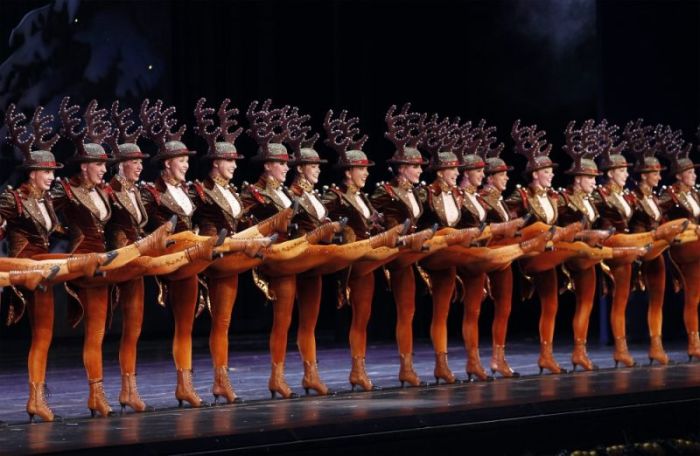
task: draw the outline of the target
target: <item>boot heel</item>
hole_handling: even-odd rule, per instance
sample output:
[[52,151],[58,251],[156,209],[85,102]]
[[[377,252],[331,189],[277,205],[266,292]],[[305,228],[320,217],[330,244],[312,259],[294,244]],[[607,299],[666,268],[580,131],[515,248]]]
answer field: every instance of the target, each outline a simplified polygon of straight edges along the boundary
[[401,388],[404,388],[404,383],[406,383],[402,380],[400,381],[401,385]]
[[123,415],[125,413],[126,405],[127,404],[121,403],[120,402],[120,407],[121,407],[120,411],[120,415]]
[[649,363],[648,366],[652,366],[653,364],[653,358],[650,357],[649,359]]
[[276,391],[272,390],[270,390],[271,395],[271,399],[275,399],[276,393]]
[[183,400],[179,399],[178,400],[178,408],[182,408],[183,406]]
[[34,422],[34,414],[32,413],[28,413],[29,417],[29,422],[30,424]]
[[309,393],[309,388],[304,388],[305,392],[305,396],[306,394],[308,397]]
[[435,379],[435,385],[439,385],[439,377],[436,376]]
[[356,384],[355,384],[351,382],[350,381],[351,387],[351,391],[354,392],[355,390]]
[[619,361],[617,360],[615,360],[615,366],[613,367],[618,368]]
[[91,413],[91,418],[95,418],[96,412],[94,409],[89,409]]

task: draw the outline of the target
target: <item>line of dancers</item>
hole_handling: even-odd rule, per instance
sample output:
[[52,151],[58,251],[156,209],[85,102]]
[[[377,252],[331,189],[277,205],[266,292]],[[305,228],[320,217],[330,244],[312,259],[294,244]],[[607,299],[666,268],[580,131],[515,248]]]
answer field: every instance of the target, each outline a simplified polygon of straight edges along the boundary
[[[700,198],[690,144],[672,127],[630,121],[622,131],[604,121],[571,122],[566,129],[564,150],[571,158],[571,185],[558,191],[550,187],[556,168],[545,132],[516,120],[511,131],[515,151],[524,157],[526,184],[504,197],[512,167],[499,156],[504,148],[493,126],[413,111],[410,104],[388,108],[385,136],[396,148],[388,162],[394,177],[369,193],[363,191],[374,162],[362,150],[367,140],[354,116],[329,110],[323,120],[324,144],[335,152],[339,182],[323,189],[316,188],[326,160],[315,146],[320,138],[299,108],[254,102],[246,109],[247,130],[259,147],[248,163],[260,170],[259,180],[236,189],[231,182],[242,156],[234,142],[245,131],[227,98],[215,109],[202,97],[194,108],[194,132],[208,144],[206,153],[198,154],[181,141],[187,126],[178,124],[174,107],[144,99],[137,115],[116,100],[108,110],[92,100],[83,111],[66,96],[58,109],[59,122],[38,106],[30,120],[12,104],[4,117],[9,141],[22,155],[23,182],[17,188],[7,187],[0,195],[0,217],[9,248],[9,257],[0,258],[0,278],[9,325],[29,317],[31,342],[28,359],[28,416],[46,421],[57,420],[46,399],[46,367],[54,322],[53,285],[63,285],[68,296],[68,316],[73,327],[82,322],[84,334],[83,356],[88,388],[87,406],[94,417],[114,414],[103,388],[102,340],[115,310],[122,311],[119,405],[140,412],[152,410],[139,396],[137,381],[137,346],[144,316],[144,276],[152,276],[158,285],[157,304],[170,307],[174,320],[172,351],[176,377],[175,400],[196,407],[208,405],[192,387],[192,327],[201,312],[211,313],[210,346],[214,403],[240,402],[230,381],[228,335],[241,272],[252,270],[255,284],[273,304],[273,322],[269,340],[271,370],[268,385],[271,396],[296,397],[284,378],[287,342],[295,301],[298,311],[297,343],[304,373],[301,387],[320,395],[332,394],[319,374],[314,333],[321,304],[323,277],[331,274],[338,278],[338,304],[351,306],[349,384],[366,391],[376,389],[366,371],[367,332],[377,272],[383,272],[395,299],[400,384],[414,386],[425,384],[412,366],[416,280],[424,280],[431,293],[433,308],[430,333],[435,355],[434,380],[449,384],[459,381],[448,365],[448,310],[455,299],[464,305],[462,327],[468,380],[489,381],[496,376],[519,377],[505,359],[514,280],[522,279],[525,300],[536,294],[541,304],[539,372],[566,373],[552,354],[560,286],[575,291],[573,369],[597,370],[585,351],[598,267],[604,271],[610,300],[615,365],[635,366],[626,344],[625,309],[632,288],[648,293],[649,361],[668,364],[662,341],[662,310],[667,268],[673,271],[674,285],[683,289],[689,359],[700,358],[697,305],[700,298]],[[493,301],[492,356],[486,367],[480,361],[478,324],[481,307],[487,296]],[[64,167],[50,151],[61,138],[74,144],[74,154],[65,162],[67,178],[56,178],[55,172]],[[190,157],[206,164],[207,178],[190,182],[187,178]],[[161,170],[155,182],[138,181],[146,162]],[[67,238],[70,248],[64,253],[50,252],[51,239]],[[662,172],[667,170],[658,157],[667,162],[673,185],[658,190]],[[152,158],[138,146],[142,138],[152,143]],[[115,167],[114,175],[105,183],[108,164]],[[633,189],[627,190],[630,171],[636,176]],[[432,179],[427,185],[419,179],[425,170]]]

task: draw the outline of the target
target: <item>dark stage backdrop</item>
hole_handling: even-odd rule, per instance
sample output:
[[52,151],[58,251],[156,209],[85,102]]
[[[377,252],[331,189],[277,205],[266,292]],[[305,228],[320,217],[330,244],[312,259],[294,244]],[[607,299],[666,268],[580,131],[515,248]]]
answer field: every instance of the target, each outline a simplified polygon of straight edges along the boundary
[[[197,97],[206,96],[213,104],[228,96],[243,112],[252,100],[270,97],[278,104],[294,104],[311,115],[318,131],[326,109],[346,109],[360,117],[362,129],[371,136],[366,149],[379,166],[373,168],[370,185],[389,176],[382,163],[394,150],[383,137],[383,117],[389,105],[411,101],[416,109],[476,120],[484,118],[498,127],[498,135],[507,146],[503,156],[521,170],[524,159],[514,156],[509,131],[516,118],[545,128],[554,147],[553,156],[566,169],[570,160],[560,151],[567,121],[606,117],[619,125],[638,117],[683,129],[691,141],[700,117],[698,81],[700,4],[695,1],[607,1],[597,0],[425,1],[171,1],[115,2],[4,0],[0,5],[0,111],[13,101],[26,111],[41,103],[54,112],[61,97],[68,95],[81,104],[95,97],[104,105],[117,98],[136,107],[144,97],[159,98],[177,106],[179,118],[190,126],[184,142],[203,152],[204,142],[191,134],[192,110]],[[231,331],[236,334],[267,333],[272,313],[246,276],[242,280]],[[333,280],[328,278],[318,332],[345,343],[350,311],[335,309]],[[378,281],[370,337],[393,338],[394,306],[387,289]],[[511,335],[536,339],[538,303],[517,301],[513,309]],[[145,336],[160,336],[171,333],[171,317],[151,300],[146,313]],[[669,292],[664,336],[683,337],[680,297]],[[630,304],[630,336],[643,338],[646,303],[640,296]],[[428,336],[430,300],[422,290],[416,312],[417,336]],[[16,183],[14,151],[3,144],[0,180]],[[569,336],[573,304],[570,294],[564,294],[560,305],[559,334]],[[68,329],[61,316],[63,295],[59,293],[57,336],[77,337],[81,332]],[[26,338],[27,322],[0,330],[0,338]],[[456,303],[451,314],[451,333],[458,338],[462,311]],[[237,182],[255,179],[257,170],[244,163],[237,174]],[[238,147],[248,156],[255,152],[251,140],[241,137]],[[68,143],[60,143],[56,150],[60,159],[73,153]],[[197,323],[196,333],[206,334],[209,316],[203,315]],[[486,335],[492,310],[488,303],[481,314]],[[119,333],[119,315],[116,311],[112,334]],[[334,177],[328,169],[321,182],[329,183]],[[320,151],[334,161],[333,153],[320,145]],[[203,172],[193,163],[191,179]],[[143,177],[151,180],[156,170],[148,168]],[[522,177],[516,172],[510,182],[514,185]],[[592,323],[593,339],[599,329]],[[559,176],[555,185],[567,183]]]

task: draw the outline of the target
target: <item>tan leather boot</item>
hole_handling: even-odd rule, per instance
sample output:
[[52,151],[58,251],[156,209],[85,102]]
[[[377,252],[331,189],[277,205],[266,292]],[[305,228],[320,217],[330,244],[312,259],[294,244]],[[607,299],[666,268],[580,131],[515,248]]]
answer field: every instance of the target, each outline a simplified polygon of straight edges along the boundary
[[42,383],[35,383],[29,382],[29,396],[26,408],[29,418],[30,423],[33,422],[35,415],[40,417],[44,422],[62,421],[62,417],[55,415],[46,402],[46,385]]
[[620,337],[616,337],[614,341],[615,347],[614,351],[613,358],[615,362],[615,367],[618,367],[618,364],[621,363],[626,367],[633,367],[638,366],[634,359],[629,352],[625,335]]
[[89,396],[87,404],[93,418],[98,414],[103,417],[113,416],[114,414],[105,395],[102,379],[91,379],[89,382]]
[[598,370],[598,366],[593,363],[589,358],[587,354],[586,347],[586,340],[580,339],[575,339],[574,347],[571,359],[573,367],[573,371],[576,371],[577,366],[581,366],[586,371]]
[[540,356],[538,360],[538,366],[540,369],[540,374],[542,374],[545,368],[554,374],[567,373],[567,370],[561,367],[554,358],[553,354],[553,350],[552,343],[547,341],[541,341],[540,350]]
[[412,354],[400,354],[400,363],[399,380],[403,388],[405,383],[407,383],[411,386],[425,386],[425,382],[422,382],[415,371],[413,367]]
[[121,376],[121,390],[119,396],[119,401],[121,408],[121,413],[123,413],[127,405],[136,412],[154,411],[153,407],[150,407],[141,399],[137,388],[136,377],[136,373],[126,373]]
[[214,368],[214,381],[212,389],[212,392],[215,398],[214,404],[218,404],[218,400],[220,396],[223,396],[227,404],[238,403],[243,402],[235,393],[230,381],[228,373],[228,366],[220,366]]
[[694,357],[700,360],[700,336],[698,331],[692,331],[688,333],[688,354],[689,358],[688,361],[691,362]]
[[454,384],[457,380],[457,379],[450,369],[448,363],[447,357],[447,353],[441,352],[443,353],[436,353],[435,356],[436,360],[435,361],[434,374],[436,381],[437,385],[441,379],[445,383],[450,384]]
[[469,348],[467,351],[467,355],[466,372],[468,377],[468,381],[472,381],[472,377],[473,378],[480,381],[492,381],[493,377],[487,374],[481,363],[478,348]]
[[499,373],[502,377],[507,378],[516,378],[520,377],[520,373],[513,370],[508,364],[505,358],[505,345],[493,345],[493,349],[491,361],[490,366],[492,374]]
[[175,396],[178,401],[178,406],[182,407],[184,401],[188,402],[192,407],[196,408],[210,405],[208,403],[202,400],[195,390],[192,381],[192,369],[177,369],[177,382]]
[[669,358],[663,347],[662,338],[659,334],[658,336],[651,336],[648,357],[649,355],[649,365],[652,365],[653,361],[657,361],[661,365],[669,365]]
[[271,398],[274,399],[276,394],[278,394],[285,399],[298,397],[297,393],[294,393],[285,380],[284,367],[284,363],[272,363],[271,368],[271,375],[269,379],[268,386],[271,394]]
[[330,395],[334,394],[321,380],[318,371],[317,364],[307,361],[303,361],[304,369],[304,375],[302,381],[302,386],[305,390],[306,395],[308,395],[310,389],[315,391],[319,395]]
[[360,356],[352,357],[352,368],[349,377],[349,381],[354,392],[356,385],[361,387],[365,391],[379,390],[381,388],[372,384],[372,382],[367,375],[365,367],[365,358]]

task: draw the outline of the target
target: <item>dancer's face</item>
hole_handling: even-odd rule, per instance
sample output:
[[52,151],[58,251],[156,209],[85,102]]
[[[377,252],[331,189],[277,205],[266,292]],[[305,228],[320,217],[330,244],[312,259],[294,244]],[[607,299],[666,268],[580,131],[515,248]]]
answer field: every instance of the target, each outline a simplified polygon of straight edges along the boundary
[[186,182],[186,173],[189,167],[189,156],[182,156],[166,160],[164,164],[166,172],[170,175],[170,177],[179,182]]
[[29,180],[38,190],[45,191],[49,190],[55,177],[53,170],[34,170],[29,173]]
[[364,187],[369,174],[368,167],[362,166],[355,167],[351,167],[345,171],[345,176],[348,182],[360,189]]
[[532,182],[540,187],[547,188],[551,187],[552,180],[554,176],[553,167],[548,167],[532,172]]
[[409,182],[413,184],[419,183],[420,177],[422,173],[422,166],[415,164],[405,164],[399,166],[398,174]]
[[321,171],[319,164],[306,164],[297,166],[297,170],[298,174],[302,176],[309,182],[313,185],[317,184],[318,182]]
[[280,183],[285,183],[286,175],[289,170],[288,164],[286,162],[276,161],[269,161],[264,164],[265,174],[266,172],[267,176],[272,178]]
[[234,174],[237,167],[236,161],[233,159],[221,159],[217,160],[214,160],[212,164],[212,169],[215,174],[224,179],[228,181],[232,179]]
[[133,159],[131,160],[124,161],[119,164],[119,174],[129,181],[132,182],[137,182],[143,169],[142,159]]
[[438,171],[437,175],[443,179],[448,185],[452,186],[456,186],[457,180],[458,175],[459,177],[459,171],[457,167],[448,168]]
[[102,182],[103,177],[106,172],[106,164],[103,162],[89,162],[87,163],[83,163],[80,165],[83,178],[88,184],[96,185]]
[[696,173],[694,167],[676,175],[676,178],[682,183],[687,186],[692,187],[696,184]]
[[652,172],[642,173],[639,178],[648,186],[653,189],[658,185],[661,179],[661,175],[660,171],[654,171]]
[[506,190],[507,183],[509,179],[508,175],[506,171],[502,171],[491,175],[487,178],[487,182],[498,190],[498,191],[503,192]]
[[463,182],[467,183],[473,187],[478,188],[482,184],[484,176],[484,168],[478,168],[480,169],[466,170],[463,172],[464,178]]
[[615,168],[607,172],[609,179],[614,183],[620,187],[624,187],[626,183],[629,174],[627,167],[622,167],[618,168]]
[[595,177],[591,176],[576,176],[575,180],[578,181],[578,185],[581,190],[582,191],[587,194],[591,194],[594,190],[596,185]]

